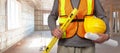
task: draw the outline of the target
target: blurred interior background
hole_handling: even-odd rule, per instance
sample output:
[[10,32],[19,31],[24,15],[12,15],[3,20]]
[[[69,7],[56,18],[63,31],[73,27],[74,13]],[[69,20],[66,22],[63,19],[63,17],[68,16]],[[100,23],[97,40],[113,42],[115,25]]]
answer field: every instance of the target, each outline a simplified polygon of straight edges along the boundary
[[[54,0],[0,0],[0,53],[41,53],[41,51],[45,49],[43,48],[48,44],[52,37],[47,23],[48,16],[50,13],[51,12]],[[120,43],[120,0],[100,0],[101,3],[104,9],[108,19],[109,19],[110,33],[109,31],[111,38],[112,38],[116,40]],[[96,53],[120,53],[119,48],[120,50],[120,46],[116,47],[114,47],[103,45],[96,44]],[[56,53],[57,44],[55,46],[51,52],[52,53]]]

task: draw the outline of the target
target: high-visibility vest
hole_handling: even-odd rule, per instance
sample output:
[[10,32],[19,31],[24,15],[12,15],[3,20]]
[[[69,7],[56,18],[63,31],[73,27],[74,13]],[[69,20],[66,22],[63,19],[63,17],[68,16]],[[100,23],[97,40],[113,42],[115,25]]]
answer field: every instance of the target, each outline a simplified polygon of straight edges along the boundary
[[[79,22],[71,22],[69,26],[67,27],[66,31],[62,37],[63,38],[70,38],[73,37],[77,32],[77,35],[81,37],[82,38],[84,38],[85,30],[84,29],[84,25],[83,21]],[[93,15],[94,4],[94,0],[81,0],[79,6],[78,7],[78,11],[79,11],[77,15],[74,19],[84,19],[85,16],[89,15]],[[59,0],[59,5],[58,9],[59,13],[59,23],[61,24],[65,22],[63,21],[65,21],[67,17],[73,9],[72,5],[70,0]]]

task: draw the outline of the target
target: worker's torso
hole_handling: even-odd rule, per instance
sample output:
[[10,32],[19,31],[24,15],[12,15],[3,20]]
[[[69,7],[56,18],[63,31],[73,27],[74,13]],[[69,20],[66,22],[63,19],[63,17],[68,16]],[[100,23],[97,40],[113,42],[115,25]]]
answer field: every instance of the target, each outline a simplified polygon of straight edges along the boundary
[[[87,5],[88,0],[64,0],[64,2],[61,0],[59,0],[59,8],[58,9],[59,13],[59,17],[62,18],[67,18],[67,14],[68,16],[74,8],[77,8],[79,12],[78,13],[76,17],[75,16],[74,20],[78,20],[82,19],[83,20],[86,15],[87,15],[88,11],[88,3]],[[73,37],[75,33],[79,35],[78,36],[82,37],[83,39],[84,37],[85,32],[84,29],[84,25],[83,21],[72,21],[74,22],[71,22],[69,26],[67,28],[65,34],[66,32],[66,36],[64,36],[64,38],[68,38]],[[92,3],[92,8],[91,6],[92,10],[90,14],[92,15],[93,11],[93,5],[94,7],[93,2],[94,4],[93,0],[91,1]],[[91,0],[89,0],[89,1],[90,1]],[[64,5],[63,6],[63,4],[64,4]]]

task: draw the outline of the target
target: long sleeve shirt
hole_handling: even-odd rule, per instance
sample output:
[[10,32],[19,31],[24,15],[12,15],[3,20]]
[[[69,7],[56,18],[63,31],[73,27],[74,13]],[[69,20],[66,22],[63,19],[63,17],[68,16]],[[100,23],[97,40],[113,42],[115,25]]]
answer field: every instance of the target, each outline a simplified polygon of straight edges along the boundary
[[[75,36],[71,38],[67,39],[60,39],[58,43],[58,45],[71,46],[77,47],[81,47],[94,46],[94,43],[90,40],[78,37],[76,33]],[[48,25],[51,31],[55,29],[56,27],[57,29],[56,22],[57,18],[58,20],[58,3],[59,5],[58,0],[55,0],[54,3],[52,10],[48,18]],[[109,24],[108,26],[109,22],[108,24],[108,19],[106,18],[104,10],[102,6],[103,5],[101,5],[99,0],[95,0],[94,3],[95,1],[94,6],[94,14],[95,16],[100,18],[104,20],[106,24],[107,28],[106,33],[110,32],[109,31]],[[78,2],[81,0],[71,0],[71,3],[74,8],[78,8],[78,7],[80,3]]]

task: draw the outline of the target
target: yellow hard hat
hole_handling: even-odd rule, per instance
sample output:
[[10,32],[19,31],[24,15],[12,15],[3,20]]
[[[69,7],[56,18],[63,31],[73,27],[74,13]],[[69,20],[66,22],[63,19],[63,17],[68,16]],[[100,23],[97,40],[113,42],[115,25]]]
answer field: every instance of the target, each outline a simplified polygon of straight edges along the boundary
[[94,16],[86,16],[84,22],[84,26],[85,32],[100,33],[104,33],[106,30],[106,26],[105,22],[101,19]]

